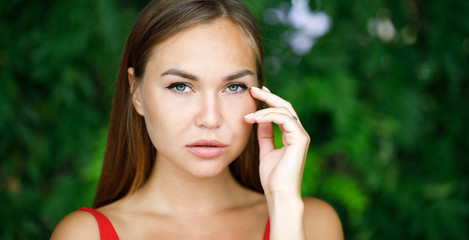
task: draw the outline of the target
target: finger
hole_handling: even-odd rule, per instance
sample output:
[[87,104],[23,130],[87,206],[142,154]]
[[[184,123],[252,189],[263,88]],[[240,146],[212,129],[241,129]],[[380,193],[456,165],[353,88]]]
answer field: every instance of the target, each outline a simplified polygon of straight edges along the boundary
[[256,99],[260,100],[264,102],[270,107],[276,108],[278,107],[282,107],[288,109],[292,114],[296,116],[297,115],[291,104],[287,101],[276,95],[267,90],[262,90],[256,87],[251,87],[250,90],[251,95]]
[[268,113],[276,113],[290,115],[288,116],[293,116],[293,115],[288,109],[282,107],[278,108],[268,108],[259,110],[253,113],[249,114],[244,117],[248,123],[254,123],[256,118],[266,115]]
[[275,149],[274,142],[274,133],[272,124],[270,122],[268,123],[264,123],[258,124],[258,138],[260,153],[261,157],[265,153],[269,152]]
[[290,116],[286,114],[270,112],[265,115],[259,116],[254,119],[256,123],[260,125],[266,123],[274,123],[278,125],[285,139],[284,145],[289,145],[293,143],[293,142],[307,140],[306,134],[303,128],[294,120]]

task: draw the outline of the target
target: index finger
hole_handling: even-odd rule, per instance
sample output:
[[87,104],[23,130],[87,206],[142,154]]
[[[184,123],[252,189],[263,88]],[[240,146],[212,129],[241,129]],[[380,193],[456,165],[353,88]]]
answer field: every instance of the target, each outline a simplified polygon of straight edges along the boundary
[[292,114],[296,117],[297,115],[290,102],[289,102],[274,94],[269,91],[257,88],[258,87],[250,87],[250,92],[253,97],[266,103],[269,107],[280,108],[282,107],[285,108]]

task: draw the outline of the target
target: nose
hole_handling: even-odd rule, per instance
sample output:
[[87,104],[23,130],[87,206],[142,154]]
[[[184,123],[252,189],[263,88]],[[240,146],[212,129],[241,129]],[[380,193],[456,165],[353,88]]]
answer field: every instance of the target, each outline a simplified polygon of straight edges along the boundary
[[195,102],[199,106],[195,106],[198,110],[197,115],[195,121],[196,126],[201,127],[199,128],[215,129],[220,127],[223,121],[220,107],[220,102],[217,98],[216,94],[208,94],[204,96],[200,96],[202,101]]

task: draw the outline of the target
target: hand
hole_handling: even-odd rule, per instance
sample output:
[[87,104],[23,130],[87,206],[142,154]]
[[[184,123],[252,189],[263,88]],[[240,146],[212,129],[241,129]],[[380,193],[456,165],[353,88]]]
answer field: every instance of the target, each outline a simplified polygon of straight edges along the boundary
[[[307,133],[296,116],[296,113],[290,103],[279,97],[273,94],[265,87],[261,89],[255,87],[251,87],[250,92],[253,97],[266,103],[270,107],[245,116],[245,121],[252,124],[257,122],[258,126],[258,136],[260,151],[260,165],[259,167],[261,183],[268,198],[279,196],[285,196],[297,198],[301,198],[301,185],[303,170],[310,139]],[[282,133],[282,141],[284,146],[279,149],[275,149],[272,123],[277,124]]]

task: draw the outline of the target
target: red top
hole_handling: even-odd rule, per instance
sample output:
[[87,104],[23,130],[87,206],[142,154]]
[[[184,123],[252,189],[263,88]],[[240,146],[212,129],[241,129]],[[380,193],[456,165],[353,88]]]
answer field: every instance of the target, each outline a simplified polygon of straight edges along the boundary
[[[98,223],[98,225],[100,233],[101,240],[119,240],[119,239],[115,230],[112,224],[107,217],[100,212],[94,209],[83,207],[78,210],[89,212],[94,215]],[[270,230],[270,221],[268,220],[265,231],[263,240],[269,240]]]

